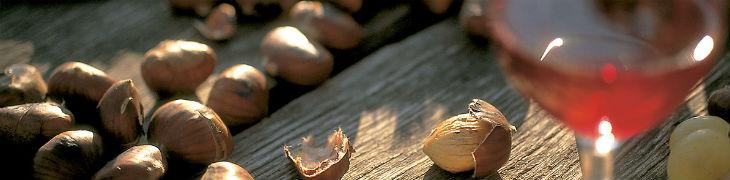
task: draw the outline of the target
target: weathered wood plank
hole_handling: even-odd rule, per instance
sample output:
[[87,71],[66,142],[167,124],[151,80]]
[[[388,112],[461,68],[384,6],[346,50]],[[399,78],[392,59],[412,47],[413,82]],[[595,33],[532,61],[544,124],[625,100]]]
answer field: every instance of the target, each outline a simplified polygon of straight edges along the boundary
[[[469,178],[469,173],[453,175],[435,166],[420,150],[422,141],[434,125],[449,116],[465,112],[467,103],[473,98],[486,99],[499,108],[517,128],[518,132],[513,138],[513,149],[509,162],[496,174],[486,179],[581,179],[580,165],[573,133],[535,105],[527,102],[506,83],[489,48],[472,43],[458,26],[456,19],[449,19],[396,44],[388,46],[373,54],[343,72],[319,88],[293,101],[260,123],[234,137],[237,143],[234,155],[231,160],[247,168],[258,179],[285,179],[297,177],[296,171],[284,156],[282,150],[283,145],[296,145],[301,137],[310,135],[322,139],[339,126],[350,136],[356,150],[344,179],[440,179]],[[666,179],[665,164],[668,151],[666,143],[673,124],[704,110],[701,100],[706,92],[699,88],[689,99],[688,108],[681,109],[658,128],[641,136],[628,141],[618,155],[617,177],[621,179]],[[730,56],[726,56],[703,86],[709,91],[730,80]]]

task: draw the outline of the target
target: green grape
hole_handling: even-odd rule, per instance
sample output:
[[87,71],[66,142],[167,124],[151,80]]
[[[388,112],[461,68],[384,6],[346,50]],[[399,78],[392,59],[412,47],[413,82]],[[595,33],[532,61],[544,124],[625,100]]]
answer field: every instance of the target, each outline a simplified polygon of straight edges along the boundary
[[670,148],[674,148],[674,144],[676,144],[679,140],[683,139],[689,135],[689,134],[702,129],[710,129],[721,134],[728,134],[730,131],[730,125],[722,119],[718,117],[714,116],[701,116],[688,119],[679,124],[674,130],[671,135],[669,143]]
[[689,134],[687,137],[677,142],[676,146],[671,149],[668,161],[668,175],[670,180],[683,180],[687,179],[698,180],[715,180],[723,178],[730,170],[730,137],[726,134],[722,134],[712,130],[706,129],[702,129]]

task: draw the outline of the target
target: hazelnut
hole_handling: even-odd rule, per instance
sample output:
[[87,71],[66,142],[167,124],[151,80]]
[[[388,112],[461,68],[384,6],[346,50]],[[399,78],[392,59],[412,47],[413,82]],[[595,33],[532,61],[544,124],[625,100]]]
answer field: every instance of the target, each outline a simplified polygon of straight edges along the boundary
[[54,103],[33,103],[0,108],[0,143],[6,147],[0,148],[0,157],[7,163],[0,163],[0,167],[9,172],[17,172],[17,174],[30,174],[32,171],[32,160],[35,153],[42,145],[55,136],[72,128],[73,120],[73,116],[70,112],[59,105]]
[[197,102],[185,100],[176,100],[162,105],[159,109],[155,111],[150,122],[148,132],[148,141],[160,147],[169,157],[171,161],[205,165],[226,159],[232,152],[234,146],[231,134],[229,133],[228,129],[216,113],[207,107]]
[[255,180],[248,171],[236,164],[228,162],[222,161],[223,162],[218,162],[208,165],[207,169],[200,179],[203,180],[217,180],[221,179],[232,180]]
[[195,21],[194,27],[206,38],[210,40],[220,41],[229,39],[235,34],[236,30],[236,13],[235,9],[232,5],[224,3],[216,7],[206,19],[204,23],[199,21]]
[[111,86],[101,99],[98,105],[100,113],[101,121],[100,132],[105,137],[106,144],[115,144],[114,151],[118,152],[136,144],[143,132],[142,126],[143,114],[143,108],[141,104],[141,99],[137,90],[131,80],[127,79],[118,82]]
[[311,137],[303,138],[301,143],[298,148],[298,152],[292,154],[292,151],[289,146],[285,146],[284,149],[285,155],[290,159],[302,178],[305,179],[341,179],[349,168],[351,154],[354,150],[351,145],[348,138],[340,128],[330,135],[325,146],[324,147],[318,146]]
[[269,93],[267,87],[267,83],[264,74],[259,71],[250,65],[240,64],[230,67],[217,76],[211,89],[206,105],[212,109],[218,114],[229,129],[233,132],[239,131],[244,126],[257,122],[267,114]]
[[464,0],[459,16],[460,23],[464,29],[467,33],[485,38],[489,37],[488,22],[487,14],[486,9],[487,4],[486,3],[487,0]]
[[99,113],[96,107],[98,103],[108,88],[112,86],[115,82],[102,71],[86,64],[79,62],[68,62],[57,66],[48,79],[48,96],[58,101],[63,102],[64,106],[70,110],[75,115],[76,119],[79,123],[89,124],[95,126],[99,117]]
[[161,152],[157,147],[150,145],[138,145],[130,148],[122,153],[113,160],[109,162],[100,170],[94,175],[94,179],[140,179],[151,180],[160,179],[166,170],[166,162]]
[[452,173],[459,173],[474,170],[474,177],[483,177],[494,172],[506,163],[509,157],[511,149],[511,136],[516,130],[506,119],[497,108],[484,101],[475,99],[469,106],[469,113],[455,116],[448,119],[438,124],[431,132],[424,142],[423,151],[435,164],[443,169]]
[[197,87],[208,78],[213,71],[216,63],[216,56],[213,50],[204,44],[190,41],[178,40],[164,40],[145,54],[145,60],[141,66],[141,74],[145,82],[149,88],[158,93],[159,96],[165,97],[173,95],[177,93],[190,94],[194,93]]
[[178,12],[185,13],[192,12],[199,16],[204,16],[208,14],[212,8],[215,2],[215,0],[168,0],[168,2],[172,10]]
[[360,10],[362,6],[362,0],[329,0],[327,1],[333,3],[342,8],[346,10],[351,13],[354,13]]
[[423,0],[424,3],[428,9],[430,11],[435,14],[444,14],[449,8],[453,2],[453,0]]
[[324,46],[336,49],[350,49],[355,47],[359,44],[363,37],[362,27],[348,14],[341,11],[330,4],[316,1],[300,1],[294,5],[290,13],[290,18],[296,23],[298,28],[309,37],[311,37],[324,45]]
[[13,64],[0,73],[0,107],[16,105],[28,103],[41,102],[44,100],[47,92],[47,87],[41,73],[33,66],[25,64]]
[[722,88],[714,91],[710,96],[708,102],[708,106],[707,108],[709,115],[716,116],[721,118],[730,123],[730,86],[726,86]]
[[77,131],[67,131],[57,135],[41,147],[37,152],[34,159],[34,179],[90,179],[95,172],[104,164],[103,155],[103,146],[99,135],[85,130],[79,130]]
[[329,76],[333,69],[334,63],[331,55],[328,51],[318,44],[309,39],[297,29],[293,27],[286,26],[274,29],[265,36],[261,45],[261,52],[265,57],[264,67],[267,73],[273,76],[278,76],[285,80],[295,84],[309,86],[317,85],[323,83]]

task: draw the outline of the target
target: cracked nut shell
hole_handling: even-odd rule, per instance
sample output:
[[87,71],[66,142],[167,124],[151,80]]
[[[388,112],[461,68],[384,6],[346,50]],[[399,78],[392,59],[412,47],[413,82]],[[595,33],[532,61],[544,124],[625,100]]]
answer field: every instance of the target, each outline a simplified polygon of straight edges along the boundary
[[0,73],[0,107],[10,106],[28,103],[33,103],[42,102],[45,98],[47,91],[47,87],[41,73],[33,66],[25,64],[13,64]]
[[217,162],[209,165],[204,173],[200,179],[201,180],[217,180],[221,179],[232,180],[255,180],[248,171],[236,164],[228,162],[223,161],[221,162]]
[[267,114],[269,93],[267,87],[267,83],[264,74],[259,71],[255,68],[251,66],[243,64],[239,64],[231,67],[225,70],[217,76],[209,94],[210,94],[205,104],[212,109],[218,114],[229,129],[233,132],[240,131],[242,127],[257,122]]
[[228,129],[223,122],[215,112],[209,108],[197,102],[185,100],[176,100],[162,105],[159,109],[155,111],[150,122],[148,132],[148,141],[154,144],[169,156],[170,161],[181,161],[192,164],[208,164],[224,160],[231,154],[234,146],[231,135]]
[[469,113],[455,116],[447,119],[436,126],[425,140],[422,150],[435,164],[443,169],[452,173],[459,173],[474,170],[474,177],[484,177],[494,172],[506,163],[509,157],[511,149],[511,136],[515,131],[514,126],[510,125],[504,116],[492,105],[484,101],[475,99],[469,106]]
[[85,130],[80,130],[76,131],[67,131],[57,135],[41,147],[37,152],[34,159],[34,179],[90,179],[99,168],[104,165],[103,152],[103,146],[102,141],[99,135]]
[[149,180],[153,180],[160,179],[167,169],[165,160],[163,155],[157,147],[150,145],[140,145],[138,146],[134,146],[123,152],[113,160],[109,162],[100,170],[94,175],[94,179],[126,179]]
[[302,30],[303,33],[319,42],[324,46],[336,49],[350,49],[355,47],[359,44],[363,37],[362,27],[348,14],[341,11],[329,3],[314,1],[300,1],[294,5],[289,15],[292,20],[296,23],[298,28]]
[[141,74],[145,82],[149,88],[156,92],[162,97],[170,96],[178,93],[189,94],[193,94],[199,85],[206,80],[213,71],[216,63],[216,56],[213,49],[204,44],[190,41],[178,40],[166,40],[161,42],[155,47],[149,50],[145,55],[145,59],[141,67]]
[[307,179],[327,180],[332,179],[341,179],[348,170],[349,168],[351,154],[354,150],[351,145],[348,138],[340,128],[330,135],[324,147],[317,146],[312,137],[303,138],[297,152],[293,153],[289,146],[285,146],[284,149],[285,155],[290,159],[302,178]]
[[309,39],[297,29],[293,27],[286,26],[274,29],[265,36],[261,45],[261,52],[265,57],[264,67],[267,73],[273,76],[277,76],[294,84],[308,86],[312,86],[320,84],[326,81],[333,69],[334,63],[331,54],[325,48]]
[[708,106],[707,108],[709,115],[716,116],[721,118],[730,123],[730,86],[726,86],[722,88],[714,91],[710,96],[708,100]]
[[101,99],[98,105],[100,113],[101,121],[100,132],[105,137],[106,144],[113,144],[119,147],[112,147],[119,152],[136,144],[143,133],[142,125],[143,115],[143,108],[141,102],[140,95],[131,80],[127,79],[118,82],[111,86]]

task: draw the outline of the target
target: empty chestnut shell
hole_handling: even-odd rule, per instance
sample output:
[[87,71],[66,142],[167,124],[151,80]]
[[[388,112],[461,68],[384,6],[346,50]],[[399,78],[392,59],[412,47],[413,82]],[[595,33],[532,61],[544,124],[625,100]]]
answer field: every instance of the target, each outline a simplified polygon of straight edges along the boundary
[[214,51],[205,44],[190,41],[176,40],[164,40],[145,54],[145,60],[141,66],[141,74],[145,82],[149,88],[158,93],[159,96],[166,97],[178,93],[189,94],[193,94],[198,86],[208,78],[215,68],[216,58]]
[[39,102],[44,101],[47,91],[47,86],[40,72],[33,66],[25,64],[13,64],[0,73],[0,107]]
[[302,142],[299,146],[299,151],[293,154],[292,153],[289,146],[285,146],[284,149],[285,154],[291,161],[303,179],[341,179],[349,168],[351,154],[354,150],[351,145],[348,139],[341,129],[338,129],[330,135],[325,146],[323,147],[318,147],[311,137],[302,138]]
[[258,121],[267,114],[269,94],[265,77],[262,73],[255,68],[251,66],[243,64],[239,64],[231,67],[225,70],[217,76],[210,92],[206,105],[212,109],[218,114],[229,129],[233,132],[239,131],[242,126],[249,125]]
[[222,179],[229,180],[255,180],[248,171],[236,164],[228,162],[223,161],[221,162],[217,162],[209,165],[204,173],[200,179],[201,180],[218,180]]
[[104,165],[103,152],[103,146],[102,141],[99,135],[85,130],[80,130],[76,131],[67,131],[57,135],[41,147],[37,152],[34,159],[34,179],[90,179],[99,168]]
[[204,16],[208,14],[212,8],[215,2],[215,0],[168,0],[168,2],[172,10],[183,13],[192,12],[199,16]]
[[101,121],[100,132],[105,137],[106,145],[115,144],[114,151],[119,152],[136,144],[143,132],[142,126],[143,110],[138,92],[131,80],[127,79],[118,82],[111,86],[101,99],[98,105],[100,113]]
[[0,168],[9,172],[15,172],[20,175],[29,175],[32,171],[33,157],[38,149],[45,143],[55,136],[72,128],[73,120],[73,116],[70,112],[59,105],[54,103],[33,103],[14,106],[9,106],[4,108],[0,108],[0,144],[4,145],[0,150],[0,156],[5,162],[0,164]]
[[708,107],[707,107],[709,115],[716,116],[721,118],[730,123],[730,86],[726,86],[722,88],[714,91],[710,96],[708,100]]
[[130,148],[122,153],[113,160],[109,162],[100,170],[94,175],[94,179],[125,179],[148,180],[153,180],[160,179],[167,169],[165,160],[161,152],[157,147],[150,145],[138,145]]
[[204,23],[199,21],[195,22],[194,26],[206,39],[218,41],[226,40],[231,38],[235,34],[236,30],[236,13],[235,9],[232,5],[224,3],[216,7],[206,19]]
[[359,44],[363,37],[362,29],[360,26],[350,15],[343,12],[330,4],[316,1],[301,1],[295,4],[290,13],[290,17],[296,24],[299,29],[309,37],[311,37],[327,47],[338,49],[350,49],[355,47]]
[[295,84],[309,86],[317,85],[323,83],[329,76],[333,69],[334,63],[331,54],[324,48],[315,42],[310,41],[306,36],[297,29],[293,27],[286,26],[274,29],[265,36],[261,45],[261,52],[265,57],[264,67],[267,73],[273,76],[278,76],[285,80]]
[[459,16],[460,23],[464,29],[467,33],[485,38],[489,38],[489,31],[487,14],[486,9],[487,11],[486,5],[487,6],[486,0],[465,0],[462,5],[461,10]]
[[99,113],[96,107],[98,103],[104,94],[115,82],[102,71],[91,66],[80,62],[68,62],[57,66],[48,79],[48,96],[60,102],[75,115],[77,122],[88,124],[95,126],[98,124]]
[[226,159],[232,152],[234,146],[231,135],[228,129],[223,122],[215,112],[207,107],[197,102],[185,100],[176,100],[162,105],[159,109],[155,111],[150,122],[148,132],[148,140],[162,149],[169,157],[171,161],[181,161],[193,164],[208,164]]

